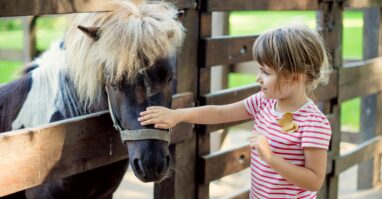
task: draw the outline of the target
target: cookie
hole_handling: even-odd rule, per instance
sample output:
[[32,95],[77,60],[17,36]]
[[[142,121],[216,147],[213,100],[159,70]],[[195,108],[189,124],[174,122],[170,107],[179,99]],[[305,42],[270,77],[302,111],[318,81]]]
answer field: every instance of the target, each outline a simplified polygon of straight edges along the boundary
[[278,120],[278,124],[280,125],[283,132],[286,133],[290,133],[295,131],[299,128],[298,127],[297,123],[293,121],[293,114],[289,112],[287,112]]

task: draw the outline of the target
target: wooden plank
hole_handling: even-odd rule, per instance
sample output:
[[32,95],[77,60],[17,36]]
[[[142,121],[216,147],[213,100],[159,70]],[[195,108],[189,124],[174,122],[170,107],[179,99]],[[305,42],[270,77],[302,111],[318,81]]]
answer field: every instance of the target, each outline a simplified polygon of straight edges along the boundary
[[24,62],[29,62],[34,59],[37,55],[37,49],[36,43],[37,45],[36,38],[36,26],[37,18],[39,17],[34,16],[30,16],[28,17],[24,17],[23,20],[23,40]]
[[376,93],[382,90],[382,83],[381,79],[382,73],[381,66],[382,68],[382,57],[368,60],[362,62],[358,62],[349,64],[345,67],[340,69],[339,76],[339,101],[342,102],[352,98],[360,96],[364,96]]
[[344,7],[347,8],[360,9],[364,8],[377,7],[382,7],[382,0],[361,0],[363,1],[357,0],[345,0],[344,3]]
[[[104,0],[48,0],[35,0],[31,1],[19,0],[11,0],[13,1],[5,0],[0,0],[0,17],[13,16],[41,15],[54,14],[76,13],[85,12],[106,11],[110,10],[108,3],[108,1]],[[175,3],[179,8],[195,8],[197,4],[193,1],[183,0],[176,0]]]
[[[172,175],[162,183],[155,184],[154,189],[154,199],[175,199],[179,198],[186,199],[194,199],[196,191],[195,175],[196,161],[196,136],[193,136],[193,126],[191,124],[181,123],[174,128],[173,136],[176,136],[184,134],[183,130],[175,130],[180,126],[187,125],[192,128],[186,130],[188,135],[187,139],[177,143],[174,147],[169,146],[172,153],[172,159],[176,169],[174,171]],[[176,93],[188,92],[195,93],[192,98],[193,103],[197,96],[197,79],[198,73],[197,60],[198,52],[199,30],[199,12],[195,9],[188,9],[185,13],[182,22],[187,32],[183,46],[178,56],[176,72]],[[196,5],[195,1],[183,0],[187,3],[191,3]],[[195,106],[194,102],[191,106]],[[176,138],[172,137],[172,139],[176,140]]]
[[319,102],[328,101],[336,98],[338,94],[338,88],[337,83],[338,85],[338,79],[337,77],[338,75],[336,71],[333,71],[330,75],[328,84],[326,85],[321,85],[314,90],[314,95],[313,100],[317,102]]
[[[193,134],[193,125],[188,123],[181,123],[177,125],[172,129],[173,132],[171,136],[171,143],[178,143],[184,141],[184,140],[192,138]],[[193,107],[194,105],[194,98],[193,94],[189,92],[184,92],[186,93],[182,93],[174,95],[173,98],[172,108],[175,109],[180,108]]]
[[[235,88],[227,89],[207,94],[202,97],[200,101],[201,105],[220,105],[232,103],[242,100],[260,91],[261,89],[260,84],[256,83],[251,84]],[[337,76],[336,72],[333,72],[330,77],[329,83],[327,85],[323,85],[317,88],[314,93],[315,97],[315,101],[325,101],[333,99],[337,97]]]
[[[378,52],[379,42],[375,42],[379,40],[380,19],[379,8],[368,8],[363,10],[363,19],[364,23],[363,28],[363,59],[365,60],[373,58],[378,57]],[[376,120],[377,108],[376,110],[377,102],[377,94],[373,94],[373,95],[362,97],[361,102],[361,115],[360,119],[361,121],[360,128],[362,142],[368,140],[376,136],[376,124],[380,121]],[[357,178],[357,189],[368,189],[373,188],[373,184],[374,172],[369,172],[374,170],[374,158],[371,158],[358,166],[358,176],[362,176],[362,178]],[[379,178],[379,175],[374,177]]]
[[[250,166],[250,148],[248,144],[225,151],[221,151],[203,156],[200,167],[203,168],[201,175],[203,176],[203,181],[200,183],[208,184],[210,182],[235,173],[244,170]],[[332,166],[335,158],[332,152],[328,152],[326,174],[330,174],[334,171]]]
[[359,145],[354,149],[344,154],[339,156],[335,161],[335,165],[334,172],[336,176],[353,166],[361,163],[369,159],[377,156],[382,154],[382,136],[379,136],[364,142]]
[[235,88],[227,89],[207,94],[203,96],[202,95],[201,102],[200,100],[201,105],[220,105],[232,103],[242,100],[260,91],[261,89],[260,85],[258,83],[254,83],[254,84],[247,85]]
[[197,60],[198,52],[199,30],[199,13],[195,10],[190,9],[185,12],[185,15],[183,20],[183,24],[187,31],[185,40],[181,50],[179,54],[176,72],[177,77],[176,78],[176,93],[187,92],[191,92],[195,93],[194,98],[196,99],[197,86],[198,74],[198,65]]
[[[198,83],[198,94],[197,98],[199,99],[202,94],[210,93],[211,85],[211,72],[210,68],[201,68],[200,64],[204,62],[205,56],[204,58],[205,53],[201,50],[199,42],[198,57],[198,72],[199,76]],[[205,129],[205,125],[196,125],[197,147],[197,157],[199,157],[210,153],[210,134],[206,133]],[[196,167],[196,173],[195,182],[197,183],[196,193],[195,195],[197,199],[209,199],[209,184],[201,184],[196,182],[201,182],[202,178],[198,173],[201,173],[203,168],[199,167],[200,163],[200,158],[197,158]],[[199,37],[210,37],[212,29],[211,26],[212,22],[212,18],[211,13],[200,13],[199,30]]]
[[306,0],[248,0],[224,0],[226,1],[218,0],[207,0],[202,2],[202,10],[206,12],[221,11],[244,10],[318,10],[318,1]]
[[109,114],[106,112],[101,112],[60,122],[50,124],[42,127],[27,129],[4,133],[0,134],[0,167],[2,172],[0,172],[0,196],[2,196],[32,187],[52,180],[69,176],[127,158],[127,149],[122,143],[118,132],[113,129]]
[[202,157],[201,166],[203,168],[203,173],[199,175],[203,175],[203,183],[206,184],[227,175],[235,173],[249,167],[250,163],[250,148],[248,144],[246,145],[222,152],[218,152],[211,154],[206,155]]
[[[127,149],[120,139],[119,133],[114,130],[108,110],[101,112],[70,119],[53,123],[44,126],[3,133],[0,136],[0,175],[0,197],[6,195],[35,186],[53,180],[69,176],[115,162],[127,158]],[[188,103],[192,96],[185,94],[174,96],[174,108],[179,108]],[[184,139],[193,136],[179,136]],[[184,141],[179,138],[171,141]],[[190,133],[182,131],[176,134]]]
[[253,61],[252,54],[252,47],[254,42],[259,35],[251,35],[249,36],[235,36],[237,37],[227,36],[211,37],[203,39],[201,44],[203,49],[202,49],[205,54],[205,62],[200,66],[209,66],[231,64],[247,61]]
[[9,60],[18,61],[22,61],[24,57],[23,52],[20,50],[0,50],[0,60]]
[[70,0],[36,0],[32,1],[18,0],[14,0],[10,1],[6,0],[0,0],[0,17],[7,16],[18,16],[35,15],[58,14],[70,13],[81,12],[106,11],[111,9],[107,7],[107,1],[103,0],[78,0],[74,1]]
[[248,122],[252,122],[254,120],[244,120],[242,121],[230,122],[218,124],[207,125],[206,128],[206,133],[210,133],[221,129],[224,129],[232,127]]

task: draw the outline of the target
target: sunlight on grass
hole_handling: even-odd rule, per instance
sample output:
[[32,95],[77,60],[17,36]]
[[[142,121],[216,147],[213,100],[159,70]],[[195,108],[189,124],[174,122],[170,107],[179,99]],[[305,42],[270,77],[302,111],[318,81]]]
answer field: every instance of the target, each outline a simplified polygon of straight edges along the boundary
[[228,79],[229,84],[229,88],[234,88],[236,87],[245,85],[255,83],[256,81],[256,75],[250,74],[231,73],[230,73]]
[[347,131],[358,132],[360,128],[360,106],[361,101],[359,97],[346,101],[341,104],[341,124],[342,124],[341,128],[343,131]]
[[22,62],[18,61],[0,61],[0,83],[5,83],[15,79],[19,76],[19,71],[22,65]]

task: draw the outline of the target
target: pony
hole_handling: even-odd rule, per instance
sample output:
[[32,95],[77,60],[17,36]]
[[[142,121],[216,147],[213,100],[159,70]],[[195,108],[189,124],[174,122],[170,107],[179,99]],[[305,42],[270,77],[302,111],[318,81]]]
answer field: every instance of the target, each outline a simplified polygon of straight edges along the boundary
[[172,96],[174,69],[176,65],[176,55],[184,39],[185,31],[179,19],[182,12],[178,11],[172,4],[160,1],[145,1],[109,0],[108,5],[108,12],[86,13],[78,14],[69,27],[62,41],[55,43],[44,53],[32,62],[30,70],[20,78],[0,87],[0,132],[4,132],[24,128],[31,127],[109,109],[115,126],[120,131],[122,140],[127,148],[129,158],[103,167],[41,185],[6,197],[19,198],[112,198],[112,194],[117,188],[130,164],[136,176],[143,182],[161,181],[168,175],[171,162],[169,150],[169,132],[156,129],[152,126],[141,126],[137,119],[140,112],[153,105],[170,107]]

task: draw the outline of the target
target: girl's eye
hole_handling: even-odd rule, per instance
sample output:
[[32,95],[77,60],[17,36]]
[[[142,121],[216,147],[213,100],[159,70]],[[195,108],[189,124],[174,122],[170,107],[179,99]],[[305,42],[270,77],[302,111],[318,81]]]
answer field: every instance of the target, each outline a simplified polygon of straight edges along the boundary
[[266,74],[264,75],[268,75],[270,74],[266,71],[261,69],[261,73]]

